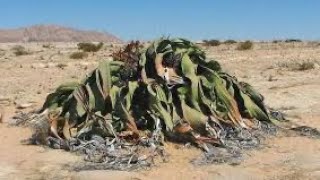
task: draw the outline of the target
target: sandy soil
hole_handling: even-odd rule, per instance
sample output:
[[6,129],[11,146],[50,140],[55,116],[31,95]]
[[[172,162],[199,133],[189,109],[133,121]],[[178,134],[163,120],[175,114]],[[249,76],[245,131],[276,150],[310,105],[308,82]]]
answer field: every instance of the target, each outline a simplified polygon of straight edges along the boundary
[[[63,151],[50,149],[45,147],[20,145],[20,140],[29,137],[30,132],[27,128],[13,127],[8,127],[7,123],[12,115],[17,111],[17,106],[30,103],[34,105],[23,110],[27,111],[40,106],[47,94],[61,83],[78,80],[95,67],[100,60],[107,59],[115,47],[107,46],[101,51],[90,55],[87,59],[79,60],[72,60],[68,58],[69,54],[76,50],[76,45],[71,43],[55,43],[52,48],[43,48],[41,43],[22,44],[33,54],[18,57],[13,54],[11,49],[15,44],[0,44],[0,110],[4,111],[4,122],[0,126],[0,179],[320,179],[320,141],[301,137],[280,137],[267,139],[264,148],[247,152],[243,163],[237,166],[221,165],[194,166],[190,162],[194,157],[200,155],[201,151],[194,147],[179,149],[173,144],[169,143],[165,146],[170,156],[168,163],[158,163],[151,170],[135,172],[103,171],[91,171],[73,172],[66,169],[65,164],[81,161],[81,157]],[[283,44],[260,43],[255,45],[254,50],[244,51],[235,51],[235,45],[224,45],[217,47],[211,47],[206,49],[209,57],[218,60],[226,71],[242,80],[249,82],[264,95],[268,106],[284,111],[293,121],[299,124],[306,124],[320,129],[320,67],[320,46],[309,43]],[[305,71],[293,70],[296,63],[307,61],[313,63],[313,68]]]

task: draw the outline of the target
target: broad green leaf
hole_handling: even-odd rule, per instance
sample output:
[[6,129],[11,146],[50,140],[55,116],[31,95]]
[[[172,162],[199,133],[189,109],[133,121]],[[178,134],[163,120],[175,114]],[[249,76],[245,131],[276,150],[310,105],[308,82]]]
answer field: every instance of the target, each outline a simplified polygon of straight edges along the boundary
[[188,95],[192,104],[192,105],[195,109],[200,110],[199,103],[198,105],[199,97],[198,87],[199,85],[199,78],[196,74],[197,65],[193,64],[191,60],[188,55],[189,54],[184,54],[182,58],[181,67],[183,75],[188,78],[191,84],[189,87],[190,94]]
[[207,121],[208,117],[204,115],[204,114],[197,110],[192,108],[186,104],[186,103],[183,96],[180,96],[182,112],[183,112],[183,119],[189,123],[192,128],[199,131],[200,130],[202,130],[202,132],[205,128],[205,124]]
[[173,118],[170,111],[172,104],[169,104],[168,101],[167,97],[165,95],[163,89],[159,86],[154,87],[156,88],[152,88],[152,85],[148,85],[147,90],[148,88],[149,96],[149,101],[150,109],[153,113],[157,113],[155,115],[159,117],[159,118],[163,120],[168,130],[171,131],[173,130]]

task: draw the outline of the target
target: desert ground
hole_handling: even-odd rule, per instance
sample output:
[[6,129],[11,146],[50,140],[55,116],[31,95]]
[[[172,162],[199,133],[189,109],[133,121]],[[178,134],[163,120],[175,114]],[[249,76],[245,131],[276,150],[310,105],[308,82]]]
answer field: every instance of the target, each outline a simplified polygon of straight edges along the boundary
[[[75,172],[67,169],[66,164],[82,161],[83,156],[78,156],[62,150],[54,150],[46,147],[21,145],[20,141],[30,136],[30,130],[22,127],[10,127],[8,123],[17,110],[27,112],[33,109],[41,107],[47,94],[51,92],[60,84],[64,82],[81,80],[88,73],[98,65],[99,61],[109,60],[112,52],[121,46],[121,44],[106,44],[100,52],[90,53],[86,59],[70,59],[69,55],[77,50],[76,43],[53,43],[49,45],[44,43],[0,43],[0,109],[4,115],[3,121],[0,125],[0,179],[320,179],[320,140],[303,137],[271,137],[265,140],[262,148],[251,150],[246,152],[244,161],[238,165],[229,165],[225,164],[196,166],[189,162],[195,157],[201,155],[202,151],[195,147],[181,148],[174,144],[168,142],[165,146],[170,156],[169,161],[165,163],[159,162],[151,169],[134,172],[108,171],[87,171]],[[267,106],[280,110],[285,113],[287,117],[297,124],[306,125],[320,129],[320,44],[315,42],[273,43],[266,43],[260,42],[255,44],[253,50],[240,51],[236,49],[237,44],[228,45],[224,44],[216,47],[204,47],[208,57],[217,60],[227,72],[235,76],[240,80],[248,82],[264,95]],[[13,53],[12,48],[17,45],[23,45],[30,54],[17,56]]]

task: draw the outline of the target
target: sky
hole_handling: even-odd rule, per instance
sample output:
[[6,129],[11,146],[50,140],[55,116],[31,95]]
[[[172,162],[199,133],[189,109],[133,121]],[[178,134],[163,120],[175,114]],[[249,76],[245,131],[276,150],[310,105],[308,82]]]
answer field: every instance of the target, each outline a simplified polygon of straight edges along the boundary
[[136,39],[151,40],[161,36],[180,37],[188,38],[194,40],[210,39],[263,40],[294,38],[309,40],[320,40],[320,1],[314,0],[0,0],[0,28],[11,28],[22,27],[37,24],[55,24],[88,30],[106,31],[126,40]]

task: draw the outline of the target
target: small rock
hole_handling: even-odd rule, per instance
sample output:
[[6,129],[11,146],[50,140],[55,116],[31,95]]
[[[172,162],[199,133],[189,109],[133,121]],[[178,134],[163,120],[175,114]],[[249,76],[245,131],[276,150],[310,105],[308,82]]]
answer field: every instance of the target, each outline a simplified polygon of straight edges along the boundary
[[34,103],[22,103],[14,102],[14,104],[15,104],[17,109],[24,109],[34,106]]
[[50,61],[47,65],[48,68],[51,68],[56,66],[56,63],[52,63]]
[[45,68],[46,66],[46,64],[42,63],[38,63],[38,67],[41,68]]
[[1,97],[0,95],[0,104],[5,105],[10,105],[11,103],[11,99],[7,97]]

